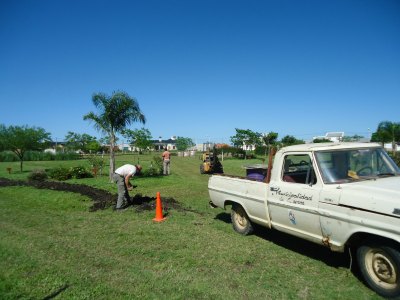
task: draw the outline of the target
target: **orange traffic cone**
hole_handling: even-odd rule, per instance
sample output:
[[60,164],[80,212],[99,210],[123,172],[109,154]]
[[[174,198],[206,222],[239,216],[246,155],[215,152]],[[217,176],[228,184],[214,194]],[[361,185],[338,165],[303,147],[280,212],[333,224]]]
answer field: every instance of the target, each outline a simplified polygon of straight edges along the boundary
[[157,192],[156,203],[156,215],[153,221],[160,222],[165,220],[167,218],[163,217],[162,209],[162,205],[160,196],[160,192]]

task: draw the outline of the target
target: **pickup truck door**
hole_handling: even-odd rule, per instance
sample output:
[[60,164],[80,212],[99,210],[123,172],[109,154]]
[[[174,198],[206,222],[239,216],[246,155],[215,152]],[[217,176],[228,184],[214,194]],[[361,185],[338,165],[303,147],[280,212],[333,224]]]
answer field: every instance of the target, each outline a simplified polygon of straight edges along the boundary
[[272,225],[275,229],[289,233],[314,242],[322,243],[322,235],[318,210],[319,202],[319,197],[322,187],[322,183],[317,181],[313,166],[313,161],[311,157],[308,153],[290,153],[282,156],[282,169],[274,174],[280,174],[270,181],[270,188],[267,200]]

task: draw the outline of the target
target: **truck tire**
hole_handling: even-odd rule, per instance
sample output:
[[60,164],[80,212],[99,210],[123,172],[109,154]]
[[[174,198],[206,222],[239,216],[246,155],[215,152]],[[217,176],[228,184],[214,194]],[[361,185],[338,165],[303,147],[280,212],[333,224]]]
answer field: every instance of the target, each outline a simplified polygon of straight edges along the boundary
[[366,282],[375,292],[384,297],[396,297],[400,296],[400,254],[399,250],[386,244],[371,243],[361,246],[357,250],[357,259],[360,271],[362,276]]
[[234,230],[239,233],[243,235],[247,235],[252,233],[253,231],[253,227],[245,211],[242,206],[237,204],[233,204],[232,206],[231,215],[231,219]]

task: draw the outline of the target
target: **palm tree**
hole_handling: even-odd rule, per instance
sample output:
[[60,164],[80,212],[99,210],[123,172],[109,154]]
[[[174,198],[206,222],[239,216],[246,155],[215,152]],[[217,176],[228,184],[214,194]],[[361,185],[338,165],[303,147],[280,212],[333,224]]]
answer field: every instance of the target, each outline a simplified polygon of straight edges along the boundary
[[378,124],[378,126],[377,130],[373,135],[371,140],[383,143],[391,142],[392,144],[392,150],[394,154],[395,152],[395,148],[396,142],[400,142],[400,123],[393,122],[387,121],[383,121]]
[[112,176],[115,170],[115,159],[114,150],[116,139],[116,134],[121,132],[129,125],[134,122],[140,122],[145,125],[146,119],[139,107],[139,105],[136,99],[129,96],[126,92],[116,91],[110,96],[103,93],[97,93],[92,96],[92,102],[99,111],[98,115],[92,112],[90,112],[83,117],[84,120],[93,121],[96,129],[104,133],[108,138],[110,142],[110,181],[112,181]]
[[274,145],[276,142],[278,137],[278,133],[274,132],[269,132],[268,134],[264,134],[262,135],[262,139],[265,145],[266,145],[265,156],[267,156],[267,150],[269,154],[271,145]]

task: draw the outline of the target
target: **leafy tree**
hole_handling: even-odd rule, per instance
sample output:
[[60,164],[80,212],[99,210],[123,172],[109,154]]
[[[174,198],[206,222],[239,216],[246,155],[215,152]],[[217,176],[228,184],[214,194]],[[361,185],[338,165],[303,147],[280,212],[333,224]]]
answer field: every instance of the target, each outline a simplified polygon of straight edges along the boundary
[[24,155],[26,151],[31,150],[44,150],[51,142],[51,138],[50,133],[46,132],[43,128],[38,127],[18,126],[11,126],[7,127],[4,125],[0,125],[0,148],[14,152],[20,160],[20,171],[23,172],[23,167]]
[[395,148],[396,142],[400,142],[400,123],[398,122],[383,121],[378,124],[378,127],[376,132],[372,134],[371,141],[375,142],[379,142],[383,144],[391,142],[392,144],[392,152],[395,153]]
[[282,138],[281,143],[285,146],[295,145],[299,144],[303,144],[306,143],[302,140],[299,140],[295,138],[296,137],[290,135],[286,135],[286,136]]
[[96,129],[104,133],[108,138],[110,143],[109,151],[110,149],[110,165],[109,176],[111,182],[112,180],[112,176],[115,170],[115,157],[114,148],[116,140],[116,134],[121,133],[125,130],[127,126],[134,122],[140,122],[144,124],[146,121],[145,115],[141,112],[137,99],[130,97],[126,92],[119,91],[113,92],[111,96],[101,93],[94,94],[91,100],[100,113],[96,115],[93,111],[83,116],[83,120],[93,121]]
[[94,140],[87,143],[84,148],[85,150],[85,152],[93,153],[97,153],[101,148],[101,147],[100,143],[96,140]]
[[191,138],[185,137],[179,137],[179,135],[176,139],[176,147],[178,151],[185,151],[191,147],[195,146],[195,144]]
[[247,130],[235,128],[236,131],[236,135],[232,136],[231,137],[231,141],[234,146],[238,147],[247,146],[245,147],[252,145],[256,145],[256,146],[261,144],[261,134],[248,129]]
[[151,142],[152,137],[151,133],[148,129],[142,128],[143,129],[138,129],[132,130],[128,129],[123,131],[123,136],[128,139],[130,144],[135,147],[139,149],[139,153],[142,153],[142,151],[147,149],[153,145],[152,140]]
[[[241,147],[245,146],[245,151],[247,151],[248,146],[260,146],[262,142],[261,141],[261,134],[248,129],[246,130],[235,128],[236,132],[236,135],[232,136],[231,139],[232,144],[237,147]],[[246,154],[245,157],[246,159]]]
[[69,131],[65,137],[66,147],[71,150],[81,150],[85,152],[88,152],[99,147],[96,137],[91,136],[88,134],[81,134]]

